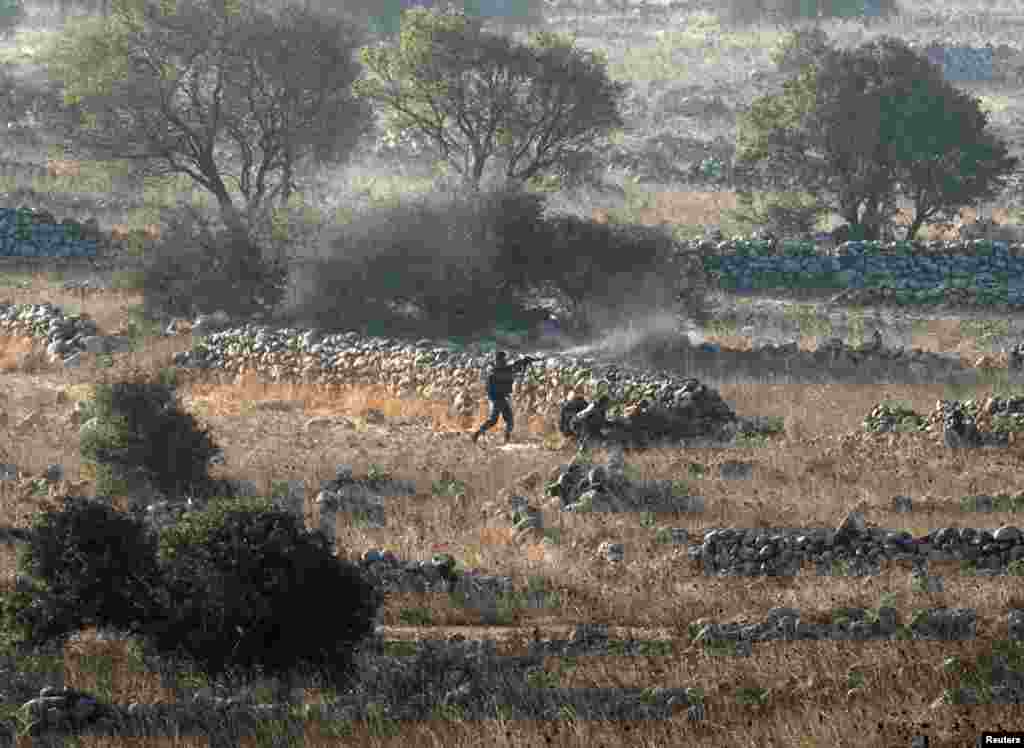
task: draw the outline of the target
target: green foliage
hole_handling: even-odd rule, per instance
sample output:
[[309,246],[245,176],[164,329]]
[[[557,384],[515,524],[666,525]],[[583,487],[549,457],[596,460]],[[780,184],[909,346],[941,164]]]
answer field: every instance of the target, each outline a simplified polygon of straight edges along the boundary
[[86,498],[65,496],[61,510],[48,510],[35,520],[31,537],[18,566],[34,582],[32,591],[18,591],[5,598],[1,617],[4,621],[4,630],[16,630],[30,646],[64,641],[71,632],[92,626],[112,626],[127,631],[138,630],[141,623],[156,615],[161,575],[156,563],[155,541],[145,533],[142,523],[98,502]]
[[428,141],[466,184],[478,189],[489,172],[506,184],[520,184],[545,173],[570,174],[586,168],[596,139],[623,125],[618,107],[626,88],[608,78],[604,56],[575,48],[571,39],[547,32],[534,33],[527,45],[484,31],[481,20],[456,12],[438,12],[417,8],[402,13],[398,44],[365,47],[360,55],[369,75],[355,84],[356,95],[379,105],[384,111],[387,129],[399,136],[412,132]]
[[862,425],[866,431],[876,433],[882,430],[885,424],[895,423],[899,431],[906,432],[923,431],[927,426],[927,419],[914,411],[907,404],[903,403],[886,401],[875,407],[865,418]]
[[823,201],[810,195],[792,192],[755,193],[750,191],[740,191],[737,196],[738,208],[725,210],[726,217],[750,228],[757,228],[767,230],[781,236],[799,236],[813,232],[818,222],[828,214],[829,208]]
[[147,260],[143,273],[144,307],[146,316],[157,319],[172,316],[190,318],[196,313],[210,313],[223,309],[229,316],[244,315],[276,306],[284,297],[287,274],[285,269],[263,257],[263,253],[255,241],[239,239],[231,229],[213,226],[213,222],[190,205],[167,213],[160,238]]
[[[352,52],[363,40],[343,19],[333,19],[293,4],[272,10],[251,2],[221,3],[208,0],[127,0],[115,3],[111,16],[69,24],[40,55],[64,93],[64,103],[48,114],[48,126],[68,140],[83,157],[99,160],[131,158],[137,173],[156,177],[182,175],[213,195],[225,221],[235,229],[258,218],[276,199],[286,205],[295,185],[296,166],[307,159],[335,163],[343,161],[374,122],[369,106],[352,98],[351,83],[361,72]],[[187,82],[219,80],[183,93]],[[237,209],[230,187],[241,193],[245,209]]]
[[[532,258],[541,248],[537,240],[543,207],[543,198],[510,191],[409,197],[398,206],[367,212],[342,228],[332,245],[336,255],[320,267],[309,302],[295,313],[314,318],[346,319],[346,326],[357,329],[377,322],[383,330],[415,329],[420,332],[433,330],[444,336],[473,336],[493,327],[505,318],[522,317],[522,303],[513,292],[544,272]],[[422,320],[409,321],[388,305],[393,300],[406,300],[422,312]]]
[[40,57],[46,61],[52,76],[63,81],[65,88],[65,104],[80,104],[85,96],[111,95],[113,85],[128,73],[129,34],[139,21],[137,11],[128,9],[123,3],[116,2],[109,18],[93,17],[85,18],[67,26],[61,34],[52,37]]
[[81,440],[82,455],[87,459],[112,467],[131,485],[148,484],[156,488],[169,498],[179,498],[188,495],[203,496],[210,486],[208,471],[209,459],[218,451],[207,431],[200,428],[192,415],[176,406],[173,388],[162,384],[140,383],[117,383],[110,385],[96,385],[93,402],[87,406],[86,416],[98,418],[99,428],[84,433]]
[[780,72],[793,73],[798,72],[806,66],[815,64],[832,46],[829,42],[827,33],[821,27],[811,29],[799,29],[786,33],[778,43],[774,46],[769,54],[770,59]]
[[409,608],[399,611],[399,620],[403,625],[420,626],[428,626],[433,624],[433,617],[429,609],[425,608]]
[[[293,674],[309,675],[338,688],[344,686],[354,670],[353,647],[371,633],[384,595],[362,577],[358,567],[331,554],[322,533],[310,533],[289,513],[277,510],[265,499],[213,500],[205,510],[186,514],[179,523],[160,534],[159,557],[165,580],[162,618],[146,624],[143,648],[147,653],[194,663],[208,676],[233,679],[259,673],[269,678]],[[323,590],[328,589],[340,606],[332,616],[322,616]]]
[[417,652],[416,642],[411,641],[397,640],[395,641],[388,641],[384,642],[384,653],[389,656],[398,657],[409,657],[414,656]]
[[449,496],[455,496],[465,491],[466,485],[464,481],[460,480],[449,474],[443,473],[441,479],[432,485],[432,492],[434,495]]
[[[674,247],[674,241],[660,229],[646,226],[619,226],[558,214],[545,217],[531,259],[535,280],[548,283],[573,304],[575,332],[583,333],[628,319],[630,315],[676,298],[681,293],[669,268]],[[585,301],[589,306],[590,317],[583,315]]]
[[815,66],[804,66],[796,77],[783,85],[783,93],[757,99],[740,123],[736,158],[744,165],[763,167],[774,173],[782,172],[812,193],[830,197],[828,206],[844,217],[852,229],[863,225],[866,237],[875,239],[894,211],[899,193],[919,204],[910,235],[929,217],[989,195],[1003,176],[1016,167],[1004,143],[986,129],[987,119],[976,100],[943,81],[941,72],[899,39],[882,37],[850,51],[821,50]]

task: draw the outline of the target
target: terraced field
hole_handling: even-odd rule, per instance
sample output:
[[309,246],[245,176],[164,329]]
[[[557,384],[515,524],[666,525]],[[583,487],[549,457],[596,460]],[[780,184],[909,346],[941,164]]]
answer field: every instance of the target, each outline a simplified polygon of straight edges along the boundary
[[[165,323],[141,315],[142,294],[121,275],[105,274],[113,288],[81,294],[41,268],[28,275],[7,270],[0,278],[0,303],[49,304],[94,319],[99,336],[126,336],[131,348],[108,355],[85,353],[75,369],[49,359],[41,341],[0,328],[0,463],[15,469],[0,471],[0,590],[14,589],[19,532],[66,494],[95,494],[95,478],[79,454],[78,401],[91,383],[177,378],[180,404],[209,429],[225,456],[215,476],[252,482],[258,495],[273,495],[284,481],[303,483],[303,512],[316,524],[315,490],[345,464],[359,477],[386,474],[414,485],[412,494],[387,496],[384,527],[341,513],[335,526],[338,549],[376,573],[402,575],[377,549],[387,549],[402,563],[450,553],[465,588],[393,591],[382,609],[380,652],[367,654],[365,691],[339,695],[296,682],[288,689],[257,688],[259,702],[289,696],[292,703],[249,728],[202,722],[193,695],[237,695],[222,685],[139,661],[128,641],[91,630],[58,652],[6,653],[0,663],[0,718],[4,726],[29,731],[23,705],[45,686],[69,686],[115,707],[179,705],[178,723],[130,721],[113,735],[90,725],[81,744],[274,745],[286,743],[383,746],[883,746],[964,746],[986,731],[1021,728],[1021,563],[1022,451],[1019,442],[999,449],[950,450],[940,430],[868,431],[863,421],[882,400],[931,414],[937,402],[1019,395],[1003,375],[975,384],[785,383],[692,370],[741,416],[771,418],[782,430],[717,445],[651,449],[625,454],[622,474],[629,485],[666,480],[688,497],[687,512],[570,512],[548,486],[572,459],[573,449],[548,418],[521,419],[511,448],[470,444],[466,433],[486,416],[483,402],[469,415],[453,413],[448,402],[396,397],[384,387],[271,381],[255,373],[185,370],[172,362],[196,343],[190,334],[162,335]],[[879,328],[887,341],[973,357],[1019,341],[1020,320],[941,310],[930,315],[798,306],[790,300],[720,296],[708,325],[690,332],[728,347],[853,334],[856,325]],[[669,23],[684,23],[693,9],[683,5],[637,20],[613,56],[623,75],[703,80],[706,68],[685,66],[695,46],[681,38],[674,58],[641,41]],[[601,28],[625,27],[620,14],[605,10],[558,21],[597,45]],[[762,54],[752,36],[745,46],[722,45],[714,87],[729,88],[729,62]],[[904,17],[871,30],[923,34],[924,6],[911,3]],[[998,33],[1013,37],[1016,9],[987,12],[987,5],[946,9],[998,20]],[[85,194],[72,177],[49,177],[51,209]],[[699,201],[700,221],[673,214],[683,234],[722,220]],[[105,224],[153,222],[152,213],[115,206]],[[492,596],[465,580],[478,576],[508,577],[511,588]],[[490,654],[465,654],[453,635],[497,643]],[[603,207],[573,194],[562,198],[587,214]],[[619,457],[597,448],[586,467],[607,466]],[[477,680],[483,662],[501,672],[493,681]],[[864,36],[850,24],[836,24],[843,37]],[[1006,107],[1006,128],[1018,101],[1014,93]],[[615,208],[640,210],[630,197]],[[116,496],[113,505],[125,510],[129,496]],[[442,641],[435,652],[421,642]]]

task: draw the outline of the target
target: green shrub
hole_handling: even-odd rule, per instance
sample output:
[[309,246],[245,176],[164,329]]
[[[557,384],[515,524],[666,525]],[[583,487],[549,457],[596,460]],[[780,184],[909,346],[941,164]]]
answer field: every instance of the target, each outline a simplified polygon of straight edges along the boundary
[[[88,432],[82,438],[82,456],[107,466],[116,467],[130,486],[145,482],[158,489],[169,499],[190,496],[208,499],[214,485],[208,475],[209,460],[218,450],[206,430],[200,428],[193,416],[176,406],[173,386],[154,383],[116,383],[111,385],[98,385],[95,390],[95,401],[88,407],[88,413],[96,416],[107,428],[106,433]],[[107,492],[103,486],[97,486],[101,493]]]
[[147,536],[141,523],[99,502],[84,498],[66,496],[61,510],[49,510],[36,520],[19,567],[34,584],[32,591],[22,590],[7,597],[3,615],[5,629],[17,631],[24,642],[31,646],[63,641],[72,632],[92,626],[110,626],[126,631],[137,630],[141,622],[153,618],[161,577],[156,561],[156,540]]
[[[518,304],[515,291],[530,282],[537,268],[528,261],[536,246],[537,228],[543,208],[543,197],[501,190],[471,194],[405,196],[402,202],[368,211],[346,224],[332,242],[333,256],[319,265],[311,294],[293,313],[301,318],[319,320],[344,319],[347,328],[360,329],[376,323],[384,331],[400,332],[404,329],[447,337],[477,335],[495,326],[500,307]],[[399,301],[410,302],[422,315],[415,323],[401,317],[390,304]]]
[[[354,648],[371,633],[384,594],[362,577],[359,567],[331,554],[322,532],[308,533],[298,519],[286,512],[278,511],[265,499],[216,499],[203,511],[186,514],[179,523],[161,533],[158,558],[165,580],[162,618],[150,620],[143,638],[143,652],[192,664],[211,678],[244,679],[255,676],[280,677],[295,673],[313,678],[319,687],[346,688],[354,667]],[[324,593],[328,590],[332,603],[330,616],[324,614]]]
[[191,318],[195,314],[223,310],[230,316],[243,316],[278,305],[285,294],[287,271],[283,266],[265,258],[259,244],[252,237],[242,237],[223,227],[215,227],[212,221],[190,205],[167,213],[163,218],[165,227],[147,259],[141,282],[144,292],[146,316],[155,319],[170,316]]
[[585,335],[669,308],[680,299],[695,310],[703,306],[703,298],[699,290],[675,263],[682,262],[673,239],[662,228],[636,225],[603,224],[571,215],[558,214],[545,217],[540,230],[540,236],[529,257],[533,281],[557,290],[570,304],[569,332]]
[[780,42],[776,44],[770,53],[770,59],[780,72],[793,73],[798,73],[804,65],[815,63],[831,46],[826,32],[820,28],[800,29],[787,33]]

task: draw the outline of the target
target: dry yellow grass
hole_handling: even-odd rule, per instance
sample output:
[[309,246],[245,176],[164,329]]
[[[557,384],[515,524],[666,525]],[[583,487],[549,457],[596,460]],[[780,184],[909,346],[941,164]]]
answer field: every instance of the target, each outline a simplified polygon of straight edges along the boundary
[[[474,419],[451,417],[445,403],[393,398],[380,387],[269,383],[254,374],[183,373],[179,398],[224,449],[227,463],[217,474],[252,479],[265,491],[272,480],[303,479],[311,489],[332,476],[336,463],[351,463],[359,475],[373,464],[416,484],[416,495],[389,500],[387,528],[366,528],[339,517],[339,548],[351,557],[373,547],[391,548],[401,557],[424,558],[443,548],[469,566],[511,576],[522,586],[528,577],[542,577],[561,597],[555,608],[516,611],[510,626],[485,626],[477,612],[458,607],[445,596],[402,594],[388,598],[383,621],[398,638],[438,635],[455,625],[474,635],[494,636],[509,653],[522,649],[534,629],[561,637],[575,622],[603,622],[668,635],[680,649],[669,658],[595,658],[578,664],[563,686],[698,686],[705,689],[709,720],[693,727],[679,714],[667,724],[428,723],[401,726],[402,745],[535,745],[539,743],[626,745],[890,745],[900,729],[927,721],[934,745],[951,745],[974,729],[989,729],[1008,719],[1008,708],[930,710],[929,705],[951,684],[940,668],[943,655],[970,657],[1006,635],[1006,612],[1024,603],[1017,578],[975,579],[947,569],[942,594],[912,593],[907,568],[894,565],[872,578],[818,578],[811,570],[792,579],[708,579],[679,550],[658,544],[635,515],[564,515],[542,495],[547,474],[570,456],[543,419],[520,419],[515,432],[524,449],[474,448],[465,434],[485,416],[482,403]],[[940,526],[1014,523],[1014,515],[963,515],[956,501],[967,493],[1021,492],[1022,449],[953,455],[934,437],[922,435],[864,435],[860,421],[877,401],[896,398],[923,412],[945,395],[943,386],[798,386],[747,382],[718,388],[739,414],[782,416],[787,432],[764,448],[654,450],[630,456],[629,463],[642,477],[685,479],[708,501],[704,515],[657,516],[657,525],[685,527],[695,535],[712,526],[834,526],[853,508],[862,510],[870,524],[923,533]],[[26,481],[0,493],[0,523],[22,527],[65,492],[88,493],[95,488],[79,464],[74,402],[88,383],[154,379],[176,351],[189,349],[191,336],[148,339],[140,353],[116,355],[110,369],[91,361],[75,371],[47,363],[27,338],[0,338],[0,458],[38,476],[48,463],[62,463],[68,478],[39,496]],[[698,619],[759,620],[774,606],[791,606],[824,621],[836,606],[876,607],[884,593],[893,593],[902,617],[922,607],[973,607],[979,615],[978,640],[965,643],[765,644],[748,660],[716,659],[686,644],[687,625]],[[91,690],[97,683],[85,657],[101,655],[113,664],[110,696],[115,702],[168,700],[157,676],[129,671],[124,644],[88,640],[65,650],[67,685]],[[124,328],[137,295],[105,293],[75,300],[37,278],[16,296],[78,305],[97,320],[102,333]],[[558,544],[516,543],[494,515],[514,490],[542,507],[545,527],[561,531]],[[755,708],[736,705],[735,689],[744,683],[772,689],[769,704]],[[716,465],[733,458],[754,463],[751,481],[720,481]],[[934,326],[933,343],[947,349],[967,344],[953,321]],[[604,540],[626,543],[626,561],[616,568],[594,558]],[[1,547],[0,587],[12,586],[15,569],[14,547]],[[413,608],[430,611],[432,626],[402,627],[401,612]],[[400,738],[371,737],[359,724],[345,744],[392,745]],[[452,476],[465,485],[457,496],[435,495],[433,483]],[[897,493],[914,496],[915,513],[897,516],[890,507]],[[852,667],[866,675],[865,686],[850,693],[845,678]],[[688,479],[688,466],[695,461],[708,467],[706,479]],[[317,744],[328,739],[311,726],[307,738]],[[176,745],[201,745],[202,740],[182,739]],[[308,704],[323,697],[309,688]]]

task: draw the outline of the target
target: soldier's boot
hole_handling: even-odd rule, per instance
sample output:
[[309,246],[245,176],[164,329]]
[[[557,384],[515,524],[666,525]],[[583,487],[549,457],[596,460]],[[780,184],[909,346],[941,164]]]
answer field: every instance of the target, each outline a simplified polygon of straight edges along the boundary
[[506,432],[504,436],[504,444],[508,445],[511,441],[512,436],[510,432]]
[[477,444],[480,437],[482,433],[480,430],[476,430],[471,436],[471,441],[475,444]]

